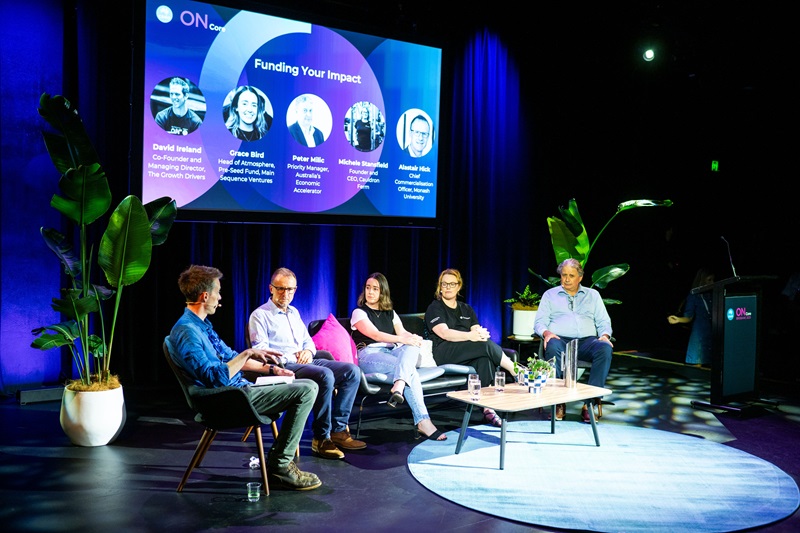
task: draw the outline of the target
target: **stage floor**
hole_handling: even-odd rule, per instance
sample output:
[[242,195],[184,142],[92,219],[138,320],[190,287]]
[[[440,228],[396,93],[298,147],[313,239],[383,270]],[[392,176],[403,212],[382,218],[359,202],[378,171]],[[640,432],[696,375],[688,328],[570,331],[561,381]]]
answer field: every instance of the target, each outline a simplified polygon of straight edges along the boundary
[[[255,505],[245,501],[245,483],[259,475],[247,466],[256,449],[252,441],[240,443],[241,432],[222,432],[210,449],[204,465],[193,472],[183,493],[174,492],[203,430],[193,421],[178,390],[125,388],[128,421],[122,435],[111,445],[98,448],[72,447],[59,426],[59,401],[20,405],[13,397],[0,401],[0,517],[4,532],[120,531],[125,532],[169,531],[173,533],[213,531],[224,528],[231,533],[251,531],[261,527],[278,526],[283,531],[390,531],[411,527],[418,531],[454,531],[467,529],[502,532],[553,531],[471,510],[432,493],[410,474],[406,461],[412,449],[423,441],[414,440],[409,408],[368,407],[361,437],[370,445],[365,451],[349,452],[342,462],[311,457],[308,425],[301,446],[300,468],[318,473],[324,485],[315,491],[295,493],[275,490]],[[761,396],[778,401],[778,407],[754,405],[740,414],[700,411],[687,406],[691,399],[708,394],[708,371],[629,355],[615,355],[607,387],[614,391],[600,421],[601,444],[604,425],[627,425],[681,433],[736,448],[772,463],[798,482],[800,475],[800,402],[795,395],[787,397],[784,385],[762,384]],[[434,421],[442,430],[453,431],[461,425],[463,405],[443,398],[428,404]],[[800,517],[796,512],[786,520],[751,531],[786,533],[800,530]],[[581,413],[579,404],[568,408],[566,421],[577,422]],[[473,425],[483,424],[476,413]]]

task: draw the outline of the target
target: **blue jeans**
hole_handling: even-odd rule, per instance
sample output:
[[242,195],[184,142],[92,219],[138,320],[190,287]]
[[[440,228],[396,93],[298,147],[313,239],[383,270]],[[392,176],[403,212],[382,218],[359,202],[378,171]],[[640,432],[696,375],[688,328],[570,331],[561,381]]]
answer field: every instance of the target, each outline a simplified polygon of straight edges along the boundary
[[383,373],[392,377],[392,381],[402,380],[407,384],[402,393],[412,412],[415,426],[421,421],[430,418],[424,402],[423,393],[420,378],[416,366],[419,356],[419,347],[408,345],[400,345],[394,348],[363,347],[358,353],[359,365],[364,373]]
[[357,365],[350,363],[324,359],[315,359],[309,364],[287,363],[286,368],[294,372],[296,378],[309,379],[317,383],[319,390],[313,408],[314,420],[312,424],[313,437],[317,439],[324,439],[329,438],[331,432],[340,432],[346,430],[354,401],[360,385],[361,371]]
[[[604,387],[611,363],[613,348],[609,343],[600,340],[596,337],[585,337],[578,340],[578,359],[592,362],[588,380],[589,385]],[[566,344],[573,339],[566,337],[554,338],[549,340],[545,349],[544,359],[548,361],[555,357],[557,377],[562,378],[561,359],[561,354],[566,352]]]

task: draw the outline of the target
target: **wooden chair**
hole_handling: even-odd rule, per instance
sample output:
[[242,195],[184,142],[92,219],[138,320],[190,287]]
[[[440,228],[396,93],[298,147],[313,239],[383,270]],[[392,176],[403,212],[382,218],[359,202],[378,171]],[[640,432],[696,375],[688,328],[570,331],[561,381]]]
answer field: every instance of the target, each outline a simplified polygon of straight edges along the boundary
[[182,491],[193,469],[200,464],[219,430],[247,428],[242,440],[243,442],[254,428],[260,464],[262,482],[265,494],[270,495],[267,477],[267,465],[262,438],[261,425],[271,424],[273,436],[277,437],[278,431],[275,421],[281,413],[276,413],[275,419],[259,413],[253,406],[244,390],[238,387],[227,387],[209,388],[198,386],[175,362],[171,355],[172,346],[167,336],[162,344],[165,357],[180,385],[189,407],[195,414],[195,421],[204,426],[205,429],[192,458],[177,488],[177,493]]

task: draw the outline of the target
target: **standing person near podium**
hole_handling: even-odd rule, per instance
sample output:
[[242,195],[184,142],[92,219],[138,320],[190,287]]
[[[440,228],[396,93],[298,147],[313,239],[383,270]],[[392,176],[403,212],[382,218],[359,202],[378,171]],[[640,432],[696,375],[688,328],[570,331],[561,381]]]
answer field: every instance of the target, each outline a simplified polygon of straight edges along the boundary
[[[691,324],[691,330],[685,360],[686,364],[697,366],[710,366],[712,356],[712,325],[711,321],[712,299],[712,292],[708,291],[694,295],[690,292],[686,299],[681,316],[671,314],[667,318],[669,324]],[[696,273],[691,289],[703,286],[713,284],[715,280],[715,274],[705,267],[701,267]]]
[[[573,339],[578,339],[578,359],[592,362],[587,384],[603,388],[610,368],[613,350],[611,321],[599,291],[580,285],[584,271],[579,261],[570,257],[556,267],[561,281],[559,286],[546,290],[542,296],[534,325],[534,332],[542,339],[546,361],[555,358],[557,375],[561,376],[561,354],[566,351],[566,344]],[[565,412],[565,404],[557,404],[556,409],[556,419],[561,421]],[[588,424],[591,417],[585,404],[582,411],[582,420]]]

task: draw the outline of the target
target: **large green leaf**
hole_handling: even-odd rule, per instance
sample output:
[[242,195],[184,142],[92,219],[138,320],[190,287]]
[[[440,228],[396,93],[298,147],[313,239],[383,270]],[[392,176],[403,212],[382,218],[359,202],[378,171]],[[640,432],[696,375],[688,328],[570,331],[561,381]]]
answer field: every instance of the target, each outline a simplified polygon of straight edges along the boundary
[[114,289],[133,284],[141,279],[149,268],[152,252],[152,240],[150,232],[150,222],[140,199],[130,194],[117,207],[110,217],[108,226],[101,240],[98,256],[98,263],[105,274],[108,282]]
[[159,245],[166,241],[169,232],[177,215],[177,208],[175,200],[168,197],[161,197],[144,205],[150,223],[152,242],[153,246]]
[[567,208],[559,206],[559,211],[563,219],[570,231],[579,240],[585,239],[587,247],[588,245],[588,237],[585,236],[586,231],[579,212],[576,200],[574,198],[569,200]]
[[[46,350],[57,347],[74,344],[74,342],[80,335],[80,331],[77,323],[74,319],[56,324],[32,329],[32,334],[38,337],[32,342],[31,347]],[[52,330],[55,333],[45,333]]]
[[100,165],[96,163],[88,166],[81,166],[76,169],[70,169],[59,179],[59,187],[63,196],[54,195],[50,205],[79,225],[86,225],[90,224],[106,213],[111,204],[111,193],[106,176]]
[[58,95],[54,96],[44,93],[40,98],[38,112],[58,133],[45,132],[43,135],[46,146],[51,159],[59,173],[63,175],[71,168],[76,168],[81,165],[87,165],[99,162],[99,158],[77,111],[66,98]]
[[623,202],[618,205],[617,210],[618,213],[631,209],[642,207],[669,207],[673,205],[672,201],[668,199],[666,200],[660,200],[641,199],[637,200],[632,200]]
[[47,228],[41,227],[40,232],[46,244],[59,258],[65,270],[65,273],[73,279],[81,277],[81,265],[79,259],[74,252],[71,243],[67,242],[65,236],[59,232],[51,228]]
[[566,259],[571,258],[575,258],[581,261],[585,255],[581,250],[580,243],[576,237],[569,229],[563,220],[556,217],[549,217],[547,220],[553,248],[557,265]]
[[597,270],[592,273],[592,287],[596,287],[603,290],[610,282],[623,276],[629,271],[630,265],[622,263],[624,264],[611,265]]
[[74,319],[81,320],[88,314],[99,310],[99,304],[94,296],[88,296],[82,297],[80,289],[70,289],[62,291],[64,298],[53,298],[51,306],[54,310]]

